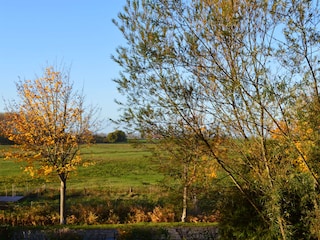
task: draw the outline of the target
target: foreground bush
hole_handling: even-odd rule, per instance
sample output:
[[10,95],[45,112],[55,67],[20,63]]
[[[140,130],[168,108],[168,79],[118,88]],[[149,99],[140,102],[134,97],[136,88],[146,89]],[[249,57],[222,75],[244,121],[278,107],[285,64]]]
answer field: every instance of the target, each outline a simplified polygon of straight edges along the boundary
[[[68,204],[67,219],[66,217],[67,224],[76,225],[121,224],[147,222],[157,223],[164,222],[179,222],[180,216],[176,213],[177,207],[164,199],[151,200],[145,196],[133,196],[129,195],[121,196],[116,196],[106,199],[107,193],[100,195],[93,191],[88,196],[82,192],[73,192]],[[59,216],[56,211],[59,208],[57,196],[53,195],[51,190],[45,190],[40,197],[36,195],[28,198],[19,203],[14,203],[7,206],[7,208],[0,212],[0,225],[17,226],[46,226],[59,224]],[[191,215],[187,218],[191,222],[215,222],[217,219],[217,214],[212,214],[207,214]]]

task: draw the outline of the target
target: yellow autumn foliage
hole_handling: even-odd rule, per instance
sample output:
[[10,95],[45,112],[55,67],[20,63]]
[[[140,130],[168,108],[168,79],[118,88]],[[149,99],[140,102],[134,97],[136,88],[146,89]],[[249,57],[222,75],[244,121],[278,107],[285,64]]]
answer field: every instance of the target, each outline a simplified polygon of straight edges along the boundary
[[[9,106],[10,112],[6,114],[5,120],[1,125],[2,132],[12,141],[14,141],[18,150],[7,154],[8,157],[28,162],[28,167],[24,170],[34,177],[37,172],[42,174],[47,175],[55,171],[61,176],[66,178],[69,172],[74,171],[81,162],[79,154],[80,144],[91,142],[91,137],[89,117],[84,116],[83,101],[83,97],[72,91],[72,85],[69,81],[68,75],[54,69],[53,67],[49,67],[44,70],[44,75],[40,78],[33,80],[20,81],[17,85],[17,89],[20,100],[19,102],[12,102]],[[37,170],[35,166],[39,166]]]
[[315,147],[315,143],[313,135],[316,134],[313,129],[309,126],[309,122],[305,121],[299,121],[291,122],[290,126],[284,122],[279,122],[275,129],[271,130],[271,138],[280,142],[287,143],[287,147],[284,150],[284,154],[289,155],[295,152],[297,156],[292,160],[292,164],[298,168],[300,172],[305,172],[310,171],[308,164],[310,160],[310,153],[312,152],[312,148]]

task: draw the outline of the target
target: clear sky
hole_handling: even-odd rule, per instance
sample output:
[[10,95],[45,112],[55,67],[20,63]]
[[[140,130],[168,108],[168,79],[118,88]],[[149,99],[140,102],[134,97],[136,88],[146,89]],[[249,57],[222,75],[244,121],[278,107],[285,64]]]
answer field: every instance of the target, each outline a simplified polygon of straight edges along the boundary
[[[0,0],[0,110],[4,111],[4,99],[8,100],[17,98],[15,83],[20,79],[34,79],[36,75],[41,75],[42,69],[48,64],[62,61],[67,65],[71,65],[71,79],[75,84],[75,88],[81,90],[83,87],[87,104],[98,105],[101,109],[101,117],[107,119],[111,118],[115,119],[119,115],[118,107],[113,100],[121,98],[112,80],[119,75],[120,68],[111,59],[111,54],[115,54],[116,47],[125,43],[120,32],[111,21],[122,9],[125,4],[126,0]],[[114,130],[114,126],[110,125],[103,128],[101,132],[107,133]]]

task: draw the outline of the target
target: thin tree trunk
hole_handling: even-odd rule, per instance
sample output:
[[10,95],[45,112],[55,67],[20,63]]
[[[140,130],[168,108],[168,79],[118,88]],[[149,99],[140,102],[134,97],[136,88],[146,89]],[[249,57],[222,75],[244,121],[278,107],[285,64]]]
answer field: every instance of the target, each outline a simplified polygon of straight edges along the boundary
[[183,207],[182,211],[181,222],[185,222],[185,221],[187,214],[187,186],[185,185],[183,189]]
[[187,185],[188,175],[188,168],[185,164],[184,167],[184,179],[183,196],[183,207],[182,211],[181,222],[185,222],[185,221],[187,214],[187,193],[188,189]]
[[61,183],[60,188],[60,224],[62,225],[66,224],[65,216],[66,204],[66,180],[64,179],[59,183]]

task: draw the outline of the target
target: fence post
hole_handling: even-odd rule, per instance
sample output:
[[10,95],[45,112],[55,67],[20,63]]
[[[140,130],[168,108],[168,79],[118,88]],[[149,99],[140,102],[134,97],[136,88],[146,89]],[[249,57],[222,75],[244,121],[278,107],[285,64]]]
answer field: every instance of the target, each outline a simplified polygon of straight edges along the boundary
[[12,186],[12,197],[15,197],[16,193],[15,195],[15,190],[14,189],[15,185],[13,183]]

